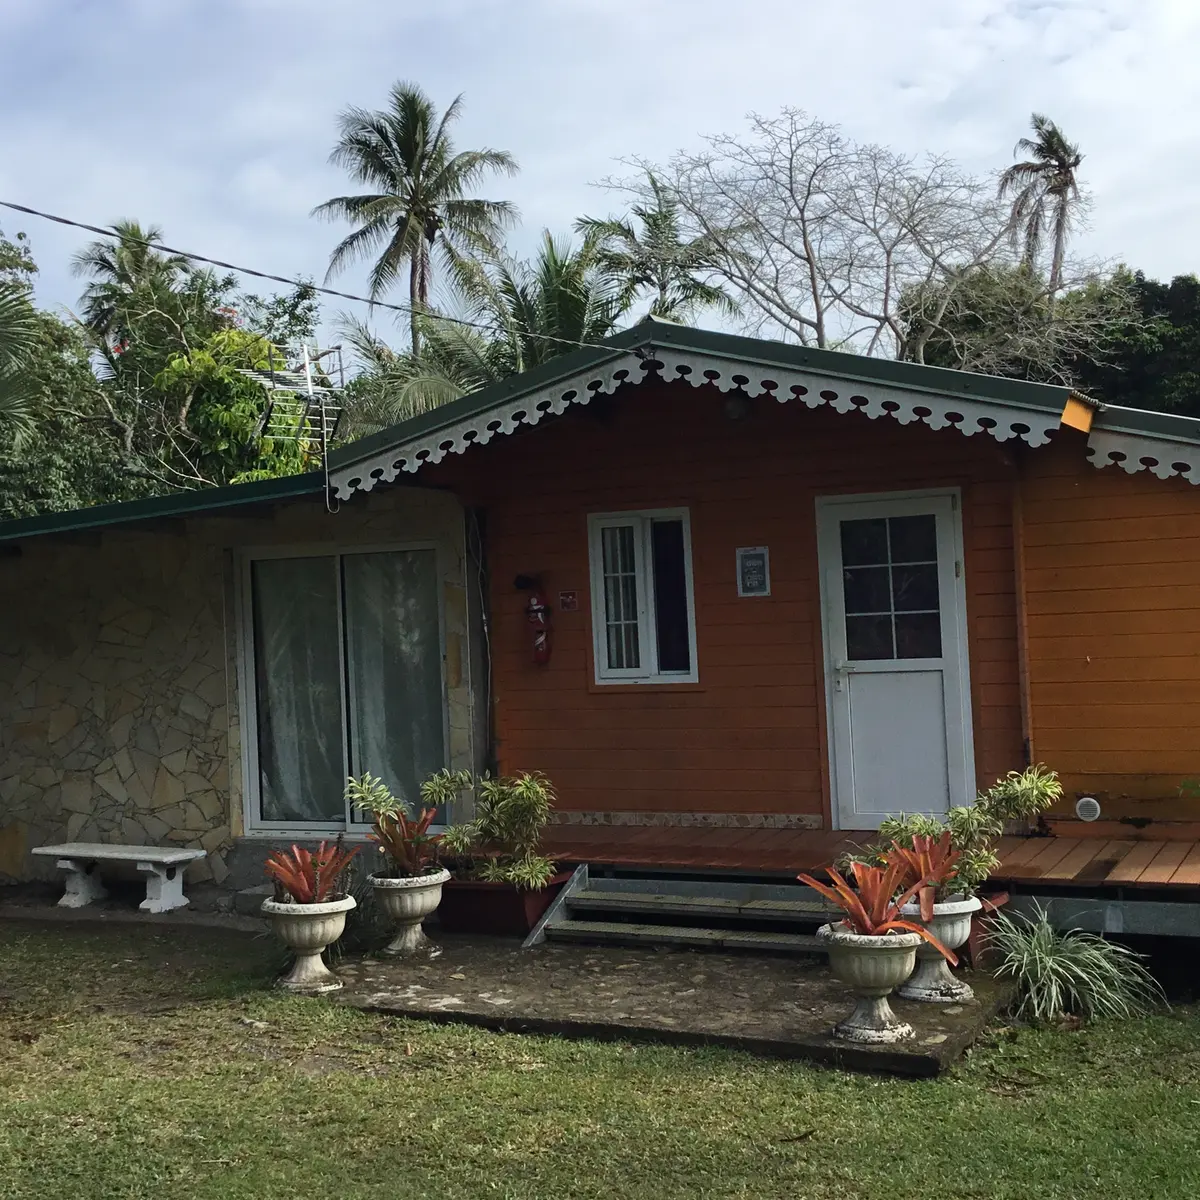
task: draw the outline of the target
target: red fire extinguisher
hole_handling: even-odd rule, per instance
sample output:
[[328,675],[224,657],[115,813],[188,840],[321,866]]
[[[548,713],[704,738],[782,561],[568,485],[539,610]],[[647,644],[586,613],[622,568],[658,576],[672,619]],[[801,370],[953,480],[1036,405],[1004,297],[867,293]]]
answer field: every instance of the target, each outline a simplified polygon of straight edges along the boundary
[[533,662],[538,665],[546,665],[550,659],[550,608],[548,600],[540,587],[536,586],[531,591],[526,607],[526,615],[533,629]]

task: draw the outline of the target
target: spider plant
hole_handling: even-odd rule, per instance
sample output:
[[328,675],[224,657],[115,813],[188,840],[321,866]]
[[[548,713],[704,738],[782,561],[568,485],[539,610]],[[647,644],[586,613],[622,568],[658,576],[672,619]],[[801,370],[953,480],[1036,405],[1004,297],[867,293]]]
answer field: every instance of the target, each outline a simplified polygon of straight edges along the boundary
[[901,891],[907,869],[904,863],[897,861],[883,866],[852,862],[850,866],[857,890],[832,866],[824,868],[834,884],[827,885],[804,873],[798,876],[799,880],[813,888],[845,912],[844,923],[851,932],[865,936],[877,936],[895,932],[914,933],[933,946],[954,966],[958,958],[923,926],[903,918],[900,911],[903,905],[909,903],[928,882],[922,878]]
[[1070,1014],[1085,1019],[1134,1017],[1166,1002],[1161,987],[1132,950],[1095,934],[1073,929],[1064,932],[1054,929],[1045,910],[1038,908],[1032,917],[997,914],[986,923],[989,943],[1001,956],[995,975],[1015,981],[1019,998],[1012,1015],[1035,1024],[1050,1023]]
[[265,865],[265,873],[276,883],[276,900],[298,904],[318,904],[346,893],[343,876],[357,852],[357,847],[346,852],[339,843],[331,845],[322,840],[316,851],[311,852],[293,844],[290,851],[276,851],[269,856]]

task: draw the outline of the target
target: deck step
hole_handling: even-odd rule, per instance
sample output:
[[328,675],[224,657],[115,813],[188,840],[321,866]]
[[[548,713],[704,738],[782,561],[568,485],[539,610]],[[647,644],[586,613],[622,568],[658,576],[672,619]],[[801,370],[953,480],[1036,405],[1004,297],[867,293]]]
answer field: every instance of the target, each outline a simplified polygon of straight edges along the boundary
[[714,949],[731,949],[799,953],[825,953],[822,944],[813,935],[744,930],[712,929],[695,927],[570,919],[549,922],[544,929],[548,939],[559,941],[597,942],[643,945],[670,945]]
[[571,910],[639,914],[683,915],[701,919],[713,919],[819,924],[840,915],[821,900],[803,900],[789,901],[773,899],[746,900],[706,896],[693,896],[671,893],[611,891],[589,888],[572,894],[567,899],[567,905]]

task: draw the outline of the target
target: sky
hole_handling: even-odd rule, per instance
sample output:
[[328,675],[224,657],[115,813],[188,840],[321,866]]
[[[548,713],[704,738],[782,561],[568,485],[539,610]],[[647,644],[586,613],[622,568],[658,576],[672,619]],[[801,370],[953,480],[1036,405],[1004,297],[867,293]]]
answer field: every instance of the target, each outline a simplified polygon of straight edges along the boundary
[[[1081,175],[1094,200],[1089,222],[1074,249],[1165,277],[1199,270],[1194,198],[1200,194],[1200,8],[1193,0],[745,0],[444,0],[435,5],[384,0],[0,0],[0,197],[102,226],[125,216],[162,226],[169,244],[287,276],[324,276],[330,249],[349,229],[310,218],[312,206],[348,190],[344,175],[326,162],[342,107],[381,107],[394,80],[415,80],[442,106],[463,92],[466,111],[455,132],[459,146],[507,148],[519,159],[521,174],[487,189],[518,204],[523,217],[513,248],[527,251],[543,227],[566,233],[578,214],[609,215],[614,199],[594,185],[629,155],[661,160],[710,133],[737,132],[748,113],[800,107],[860,140],[949,155],[980,174],[1006,166],[1033,110],[1048,113],[1085,152]],[[0,209],[0,230],[28,232],[39,267],[38,298],[46,306],[74,307],[82,285],[69,273],[69,257],[90,235]],[[364,272],[350,270],[334,286],[362,291]]]

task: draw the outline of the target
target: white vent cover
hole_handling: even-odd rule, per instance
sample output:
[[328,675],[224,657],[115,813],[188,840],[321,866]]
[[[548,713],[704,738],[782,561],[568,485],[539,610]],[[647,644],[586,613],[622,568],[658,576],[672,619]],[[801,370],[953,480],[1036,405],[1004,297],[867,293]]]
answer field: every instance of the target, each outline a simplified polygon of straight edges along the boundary
[[1081,821],[1090,822],[1097,820],[1101,814],[1101,807],[1097,800],[1090,796],[1085,796],[1078,799],[1075,808],[1076,815]]

